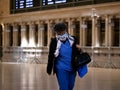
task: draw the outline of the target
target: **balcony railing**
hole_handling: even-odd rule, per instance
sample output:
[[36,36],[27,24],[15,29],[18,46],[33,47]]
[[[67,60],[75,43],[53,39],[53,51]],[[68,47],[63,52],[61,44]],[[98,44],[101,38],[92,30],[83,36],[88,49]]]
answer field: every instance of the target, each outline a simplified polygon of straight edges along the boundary
[[[46,47],[3,47],[2,50],[2,54],[3,54],[1,58],[3,62],[11,62],[26,63],[39,63],[37,64],[43,63],[47,63],[48,53],[48,48]],[[91,67],[113,68],[120,68],[120,59],[119,61],[120,55],[120,47],[81,47],[84,52],[88,52],[90,54],[92,61],[89,65]]]

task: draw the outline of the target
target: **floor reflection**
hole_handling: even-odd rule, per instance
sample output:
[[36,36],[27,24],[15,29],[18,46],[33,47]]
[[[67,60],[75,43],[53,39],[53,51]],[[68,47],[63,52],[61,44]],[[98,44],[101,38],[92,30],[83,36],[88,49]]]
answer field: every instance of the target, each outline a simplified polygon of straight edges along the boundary
[[[53,75],[49,76],[46,73],[46,64],[26,64],[20,63],[22,64],[14,63],[1,63],[0,66],[0,77],[2,77],[0,80],[0,90],[58,90],[58,86],[56,78]],[[77,75],[76,82],[74,90],[120,90],[120,76],[119,78],[120,73],[120,69],[113,69],[97,68],[93,68],[89,67],[89,71],[87,75],[83,78],[79,78]],[[2,86],[1,84],[2,82]],[[1,75],[2,73],[2,76]]]

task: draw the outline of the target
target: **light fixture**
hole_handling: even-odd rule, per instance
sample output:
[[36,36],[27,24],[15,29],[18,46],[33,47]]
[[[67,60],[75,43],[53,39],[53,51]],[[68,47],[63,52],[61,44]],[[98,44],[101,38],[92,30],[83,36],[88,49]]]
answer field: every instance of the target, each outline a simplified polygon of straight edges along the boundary
[[101,19],[99,19],[98,21],[97,19],[96,27],[100,28],[101,24]]
[[99,14],[98,16],[97,12],[95,8],[92,8],[91,15],[92,18],[96,17],[99,18]]
[[44,25],[41,25],[40,28],[40,30],[44,30]]
[[76,28],[75,24],[71,24],[71,28],[75,29]]
[[109,25],[113,27],[114,25],[114,19],[111,19],[108,21]]
[[50,25],[50,29],[53,30],[55,23],[51,23]]
[[81,26],[81,27],[84,31],[87,27],[87,24],[83,23]]
[[81,27],[84,31],[87,27],[87,25],[85,20],[84,19],[82,25],[81,23]]

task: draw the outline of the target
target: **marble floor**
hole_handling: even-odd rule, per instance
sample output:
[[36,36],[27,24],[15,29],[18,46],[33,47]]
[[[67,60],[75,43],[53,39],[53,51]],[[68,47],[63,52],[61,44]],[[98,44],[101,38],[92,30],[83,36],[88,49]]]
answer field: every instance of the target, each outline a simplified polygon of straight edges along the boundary
[[[58,86],[57,81],[55,75],[52,75],[50,76],[46,74],[46,64],[36,64],[18,63],[10,63],[0,62],[0,90],[58,90]],[[75,85],[74,90],[120,90],[120,69],[115,69],[101,68],[97,68],[89,67],[89,71],[87,75],[83,78],[81,78],[77,76]]]

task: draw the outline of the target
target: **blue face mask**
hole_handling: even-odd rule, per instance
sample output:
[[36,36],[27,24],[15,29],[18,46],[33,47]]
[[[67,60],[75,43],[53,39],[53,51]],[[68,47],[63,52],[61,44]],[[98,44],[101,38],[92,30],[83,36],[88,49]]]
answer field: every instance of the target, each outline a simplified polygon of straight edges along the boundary
[[56,36],[58,40],[64,41],[68,38],[68,34],[66,33],[62,35],[58,35]]

